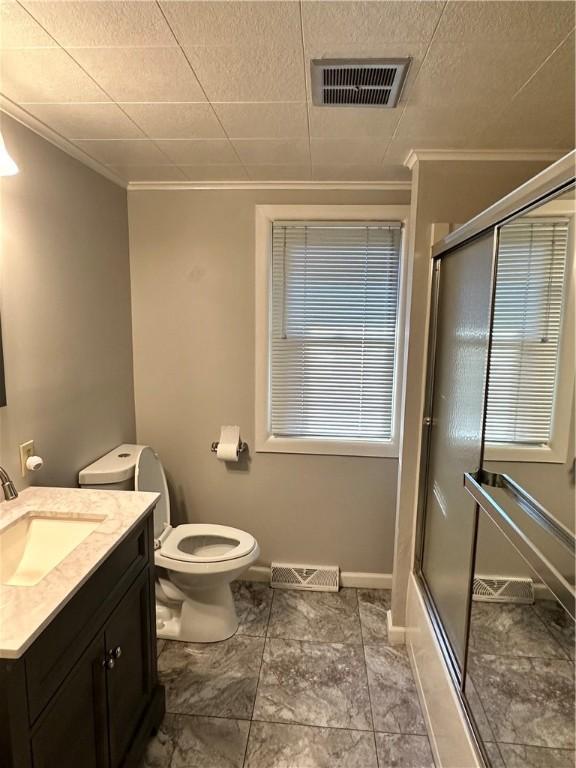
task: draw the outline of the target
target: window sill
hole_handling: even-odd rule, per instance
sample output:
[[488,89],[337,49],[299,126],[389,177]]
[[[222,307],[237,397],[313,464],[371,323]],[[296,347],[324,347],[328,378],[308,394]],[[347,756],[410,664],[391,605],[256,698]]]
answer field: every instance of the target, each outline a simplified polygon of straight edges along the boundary
[[256,452],[265,453],[278,453],[301,454],[345,456],[371,457],[386,458],[399,458],[399,448],[397,444],[391,441],[369,441],[339,440],[308,438],[288,438],[269,435],[264,438],[256,441]]
[[497,444],[486,444],[484,452],[484,460],[491,461],[537,463],[558,463],[562,464],[566,462],[566,453],[552,446],[518,446],[511,444],[507,445]]

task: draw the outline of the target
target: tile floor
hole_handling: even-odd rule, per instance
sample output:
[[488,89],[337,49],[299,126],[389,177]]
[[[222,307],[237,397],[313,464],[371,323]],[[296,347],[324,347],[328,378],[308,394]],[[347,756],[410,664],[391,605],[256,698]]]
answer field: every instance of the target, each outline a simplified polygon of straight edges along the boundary
[[561,607],[553,600],[539,601],[532,605],[474,603],[472,610],[467,689],[467,696],[494,768],[574,768],[576,758],[574,736],[574,673],[574,624]]
[[265,584],[238,582],[233,585],[240,622],[236,635],[225,642],[206,645],[159,641],[159,675],[166,688],[167,715],[156,738],[151,741],[142,768],[433,768],[434,764],[406,652],[387,643],[386,612],[391,597],[388,591],[344,589],[337,593],[272,590]]

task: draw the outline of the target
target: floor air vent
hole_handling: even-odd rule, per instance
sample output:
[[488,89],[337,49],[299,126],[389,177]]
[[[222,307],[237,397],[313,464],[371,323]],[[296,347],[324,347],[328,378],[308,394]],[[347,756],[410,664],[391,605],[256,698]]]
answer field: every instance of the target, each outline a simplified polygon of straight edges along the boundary
[[311,71],[313,101],[316,106],[363,106],[392,108],[397,105],[409,66],[410,58],[402,59],[333,60],[312,60]]
[[339,591],[339,568],[335,566],[316,566],[279,563],[271,563],[271,586],[277,588],[322,591]]
[[534,602],[534,591],[532,579],[526,578],[497,578],[482,576],[475,576],[473,583],[473,600],[485,602],[517,603],[530,604]]

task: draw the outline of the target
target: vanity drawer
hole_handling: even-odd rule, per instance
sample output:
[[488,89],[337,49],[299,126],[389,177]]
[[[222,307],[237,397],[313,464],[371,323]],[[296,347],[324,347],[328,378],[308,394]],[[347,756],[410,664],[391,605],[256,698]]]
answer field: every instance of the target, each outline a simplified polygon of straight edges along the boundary
[[83,653],[131,584],[145,566],[152,565],[153,547],[152,516],[150,512],[146,518],[107,558],[79,591],[52,621],[25,654],[29,717],[31,724],[35,721],[66,676]]

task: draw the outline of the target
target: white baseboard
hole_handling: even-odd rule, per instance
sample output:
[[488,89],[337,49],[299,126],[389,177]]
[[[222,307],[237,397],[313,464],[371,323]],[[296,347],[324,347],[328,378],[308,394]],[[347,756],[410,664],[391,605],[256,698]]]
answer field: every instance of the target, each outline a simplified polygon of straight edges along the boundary
[[[363,572],[354,572],[340,571],[340,583],[342,587],[350,587],[380,589],[392,589],[392,574]],[[270,582],[270,567],[257,565],[249,568],[240,578],[241,580],[261,582]]]
[[238,579],[244,581],[263,582],[270,583],[270,566],[250,566]]
[[386,614],[387,630],[388,640],[392,646],[405,644],[405,640],[406,632],[405,627],[392,625],[392,613],[389,609]]
[[434,730],[428,706],[428,702],[424,694],[422,682],[419,669],[415,659],[414,650],[411,644],[407,643],[406,645],[410,664],[415,682],[418,697],[428,736],[435,766],[442,766],[441,759],[436,738],[436,734]]
[[341,571],[340,576],[340,580],[341,586],[346,587],[368,588],[375,589],[392,589],[392,574],[363,572],[351,572]]

